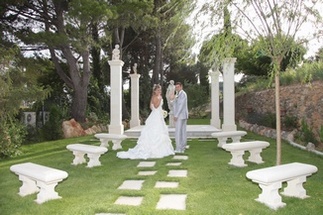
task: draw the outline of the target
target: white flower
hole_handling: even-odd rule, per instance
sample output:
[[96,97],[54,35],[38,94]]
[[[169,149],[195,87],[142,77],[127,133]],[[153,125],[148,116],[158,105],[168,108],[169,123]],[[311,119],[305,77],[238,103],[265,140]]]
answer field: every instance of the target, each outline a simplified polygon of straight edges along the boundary
[[166,110],[162,110],[163,116],[165,119],[168,115],[168,112]]

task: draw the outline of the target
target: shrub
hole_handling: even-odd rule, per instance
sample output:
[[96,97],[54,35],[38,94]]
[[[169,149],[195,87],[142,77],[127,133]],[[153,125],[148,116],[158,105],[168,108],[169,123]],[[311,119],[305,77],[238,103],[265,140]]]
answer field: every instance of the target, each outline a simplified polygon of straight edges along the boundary
[[300,135],[299,137],[302,142],[306,143],[311,142],[317,146],[318,142],[315,138],[315,135],[314,134],[308,125],[305,121],[306,120],[302,120],[301,124],[301,128]]
[[276,117],[274,113],[266,113],[264,114],[252,112],[250,113],[249,113],[246,120],[248,123],[255,124],[271,128],[276,128]]
[[57,140],[63,137],[62,126],[62,122],[64,117],[62,113],[62,112],[58,106],[53,105],[50,109],[50,112],[49,119],[45,124],[40,130],[40,135],[42,140]]
[[19,148],[21,145],[26,135],[26,133],[25,126],[20,123],[19,121],[15,121],[11,122],[2,121],[1,123],[0,121],[0,158],[11,157],[18,155],[20,152]]
[[323,142],[323,126],[321,125],[319,132],[320,142]]
[[288,130],[292,130],[298,128],[298,120],[296,116],[285,115],[287,116],[283,117],[283,123],[287,131]]
[[188,98],[188,106],[189,110],[193,108],[197,108],[201,107],[209,102],[209,93],[207,89],[207,86],[203,86],[199,84],[194,84],[186,83],[184,84],[185,88],[184,90],[186,91]]

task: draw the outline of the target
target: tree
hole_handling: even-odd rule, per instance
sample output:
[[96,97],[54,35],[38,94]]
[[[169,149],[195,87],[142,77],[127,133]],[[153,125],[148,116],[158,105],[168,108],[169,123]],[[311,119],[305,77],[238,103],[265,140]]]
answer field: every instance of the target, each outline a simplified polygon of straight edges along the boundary
[[[151,15],[153,8],[153,1],[144,1],[139,0],[135,1],[127,1],[121,2],[115,1],[114,4],[116,7],[118,15],[118,19],[108,21],[110,31],[112,32],[112,45],[118,44],[121,48],[121,55],[124,62],[124,67],[123,80],[129,79],[127,71],[132,68],[134,62],[131,62],[131,58],[140,56],[131,56],[129,57],[127,49],[129,49],[133,43],[138,37],[147,28],[155,23],[153,16]],[[123,92],[122,97],[122,119],[129,119],[129,113],[126,106],[126,103]]]
[[1,51],[0,60],[0,157],[8,157],[16,155],[18,152],[19,146],[23,143],[25,135],[25,128],[20,123],[19,114],[22,104],[29,104],[29,106],[38,101],[44,100],[49,93],[49,89],[38,85],[37,82],[38,71],[34,70],[31,64],[25,63],[22,67],[21,62],[22,55],[20,55],[18,47],[9,48],[0,45],[0,53]]
[[[84,122],[87,104],[87,88],[91,77],[90,58],[91,47],[94,46],[94,42],[91,38],[91,31],[92,23],[100,23],[108,19],[115,17],[115,13],[104,0],[98,0],[94,1],[90,0],[64,1],[66,0],[52,1],[34,1],[30,0],[20,1],[8,1],[6,0],[1,2],[1,6],[6,9],[6,13],[2,13],[1,23],[7,30],[10,36],[14,36],[15,41],[23,45],[25,50],[48,50],[52,61],[55,65],[56,71],[67,87],[71,89],[72,99],[71,116],[80,122]],[[60,63],[65,62],[68,66],[68,72],[65,72]]]
[[[293,45],[292,41],[302,44],[308,41],[309,38],[319,37],[318,33],[323,33],[318,31],[322,26],[320,10],[320,1],[311,1],[297,0],[283,1],[269,0],[265,1],[251,0],[234,1],[232,0],[223,0],[210,3],[206,9],[212,11],[213,21],[219,20],[222,14],[216,12],[227,7],[231,9],[232,27],[235,31],[243,35],[247,40],[251,41],[257,38],[264,44],[263,50],[265,55],[271,57],[272,67],[272,73],[275,80],[275,96],[276,118],[276,128],[277,154],[276,163],[278,166],[281,162],[281,132],[280,109],[280,96],[279,98],[280,85],[279,81],[281,66],[284,57],[292,49]],[[318,25],[310,34],[304,35],[300,35],[306,24]]]
[[174,39],[176,35],[182,34],[181,39],[185,34],[181,32],[186,24],[185,19],[194,6],[194,1],[190,0],[169,0],[171,1],[163,0],[154,0],[155,4],[154,12],[156,19],[156,25],[153,29],[154,34],[154,44],[155,48],[153,73],[152,78],[152,83],[158,83],[163,84],[164,68],[165,66],[164,57],[165,59],[164,52],[169,46],[171,40]]
[[[249,75],[262,76],[269,77],[271,73],[272,69],[272,61],[270,56],[266,55],[263,47],[264,45],[258,40],[254,40],[248,47],[247,49],[237,52],[236,53],[237,60],[236,67],[241,72],[245,75]],[[306,50],[303,45],[292,41],[292,45],[290,51],[285,54],[281,63],[280,68],[282,72],[288,68],[295,68],[298,64],[304,60],[304,56],[306,52]]]

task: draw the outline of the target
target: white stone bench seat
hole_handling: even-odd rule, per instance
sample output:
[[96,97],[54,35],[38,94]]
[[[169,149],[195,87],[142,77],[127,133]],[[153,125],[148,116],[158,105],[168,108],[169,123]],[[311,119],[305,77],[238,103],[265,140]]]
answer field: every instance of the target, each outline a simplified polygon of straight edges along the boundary
[[94,135],[96,138],[100,140],[101,144],[100,146],[103,147],[109,147],[109,141],[112,141],[113,145],[112,150],[122,149],[121,142],[128,137],[126,135],[118,134],[100,133]]
[[220,132],[215,132],[211,134],[212,137],[217,138],[218,142],[218,147],[222,147],[222,145],[226,144],[228,139],[228,138],[232,139],[232,142],[239,142],[242,136],[244,136],[248,133],[245,131],[222,131]]
[[89,160],[87,167],[92,168],[90,167],[100,166],[101,164],[101,162],[99,160],[100,156],[108,151],[108,149],[104,147],[89,145],[77,143],[75,144],[70,144],[66,146],[67,149],[73,152],[73,153],[75,157],[72,164],[75,165],[86,163],[84,156],[86,153]]
[[313,165],[295,162],[293,163],[286,164],[254,170],[247,172],[246,177],[250,179],[254,182],[259,184],[259,187],[263,190],[256,200],[262,203],[275,210],[286,205],[286,204],[282,202],[282,199],[278,192],[281,187],[283,182],[287,182],[287,186],[282,193],[283,195],[288,196],[295,197],[303,199],[307,197],[306,191],[303,187],[303,183],[306,182],[306,177],[309,176],[318,171],[317,167]]
[[36,164],[30,162],[26,162],[28,163],[17,164],[10,167],[10,170],[19,176],[19,180],[23,183],[19,190],[19,195],[24,196],[35,193],[39,192],[35,201],[39,204],[50,200],[57,199],[61,198],[55,190],[57,183],[68,177],[68,173],[64,171]]
[[247,161],[259,164],[264,162],[263,161],[261,155],[262,150],[270,145],[269,142],[263,141],[249,141],[247,142],[238,142],[226,144],[223,145],[222,148],[231,153],[232,157],[229,163],[231,165],[237,166],[238,167],[242,167],[247,166],[245,163],[243,158],[245,151],[250,151],[250,155]]

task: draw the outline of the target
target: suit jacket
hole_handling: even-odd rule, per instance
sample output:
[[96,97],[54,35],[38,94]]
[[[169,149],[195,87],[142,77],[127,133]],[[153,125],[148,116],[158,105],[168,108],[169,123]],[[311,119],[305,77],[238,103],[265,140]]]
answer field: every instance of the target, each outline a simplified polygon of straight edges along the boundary
[[174,102],[174,117],[176,117],[178,119],[188,119],[188,111],[187,100],[187,96],[185,91],[181,90],[178,94],[178,95]]

